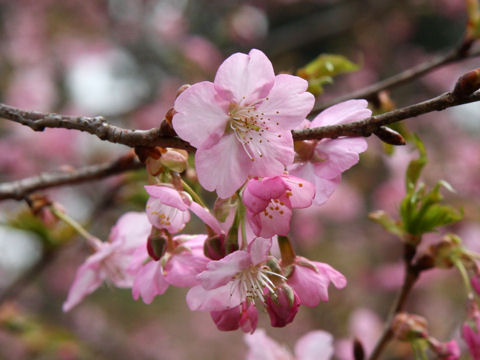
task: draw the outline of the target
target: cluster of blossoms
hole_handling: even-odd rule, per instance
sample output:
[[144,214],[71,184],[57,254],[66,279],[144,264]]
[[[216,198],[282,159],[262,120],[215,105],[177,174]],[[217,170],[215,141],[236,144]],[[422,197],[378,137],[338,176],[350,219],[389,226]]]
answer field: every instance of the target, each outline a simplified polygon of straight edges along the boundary
[[[366,150],[367,144],[363,138],[345,138],[293,142],[291,130],[362,120],[371,114],[365,100],[351,100],[326,109],[312,121],[306,119],[314,104],[314,96],[307,92],[307,82],[299,77],[283,74],[275,76],[272,64],[260,50],[253,50],[248,54],[233,54],[221,65],[213,82],[200,82],[185,89],[175,101],[172,125],[177,135],[196,148],[195,169],[198,181],[205,190],[216,191],[218,197],[213,212],[209,211],[200,197],[181,177],[186,165],[187,154],[175,149],[162,149],[159,158],[151,157],[146,160],[153,185],[144,186],[149,196],[145,213],[128,213],[122,216],[112,231],[108,242],[92,241],[95,251],[79,269],[63,309],[69,310],[106,280],[120,287],[131,287],[134,299],[142,298],[145,303],[151,303],[155,296],[163,294],[170,285],[189,288],[186,299],[190,310],[209,312],[219,330],[242,329],[245,333],[256,330],[259,306],[267,310],[272,326],[280,327],[292,322],[301,304],[311,308],[328,299],[329,283],[340,289],[346,286],[346,277],[329,265],[296,255],[288,237],[293,210],[323,204],[333,192],[343,172],[358,162],[360,153]],[[186,235],[181,233],[191,217],[191,211],[205,224],[206,234]]]

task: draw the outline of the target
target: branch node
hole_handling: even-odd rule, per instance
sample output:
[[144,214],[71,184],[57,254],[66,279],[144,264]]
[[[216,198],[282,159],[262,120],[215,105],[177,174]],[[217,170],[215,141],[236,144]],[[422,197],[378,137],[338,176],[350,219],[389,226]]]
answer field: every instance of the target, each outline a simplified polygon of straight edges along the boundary
[[460,77],[457,81],[454,88],[452,94],[455,99],[463,99],[467,97],[472,94],[480,88],[480,68],[476,68]]
[[375,130],[374,133],[379,139],[388,144],[393,145],[399,146],[407,144],[404,138],[401,134],[394,130],[388,127],[384,126],[381,126]]

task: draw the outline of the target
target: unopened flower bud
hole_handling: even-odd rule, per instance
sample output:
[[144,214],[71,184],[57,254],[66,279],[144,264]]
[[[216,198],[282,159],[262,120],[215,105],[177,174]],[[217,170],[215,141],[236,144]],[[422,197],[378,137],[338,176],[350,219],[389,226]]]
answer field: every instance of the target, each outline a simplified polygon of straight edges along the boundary
[[63,211],[63,209],[60,204],[53,204],[46,196],[42,195],[37,195],[35,194],[30,196],[29,201],[29,205],[31,210],[33,214],[37,217],[48,227],[53,227],[58,223],[58,219],[52,212],[49,206],[54,206]]
[[147,250],[150,257],[156,261],[160,260],[165,253],[167,248],[168,242],[168,233],[164,229],[160,230],[154,227],[153,226],[147,241]]
[[232,331],[241,328],[242,331],[246,333],[253,333],[256,328],[258,320],[258,315],[257,310],[254,304],[243,302],[242,304],[234,308],[220,311],[214,311],[210,313],[213,320],[219,330],[224,331]]
[[189,84],[185,84],[181,86],[180,86],[177,90],[175,98],[179,98],[177,97],[184,92],[186,90],[192,86]]
[[450,342],[442,343],[434,338],[430,337],[428,339],[428,344],[431,350],[437,355],[437,359],[442,360],[455,360],[459,359],[461,354],[460,349],[456,341],[454,340],[448,341]]
[[204,243],[204,252],[205,256],[213,260],[219,260],[226,256],[225,243],[225,235],[214,235],[207,238]]
[[480,295],[480,278],[479,280],[480,275],[478,273],[477,276],[475,276],[471,277],[471,283],[472,287],[477,294]]
[[160,160],[161,165],[162,165],[169,169],[179,173],[183,172],[186,169],[188,157],[188,152],[184,150],[171,148],[166,148],[162,153]]
[[460,247],[460,239],[456,236],[452,234],[446,234],[438,244],[431,246],[429,250],[435,260],[435,266],[441,268],[450,268],[454,265],[452,260],[454,256],[458,254]]
[[267,291],[266,290],[265,301],[266,308],[270,318],[272,327],[283,327],[285,326],[294,320],[300,304],[300,300],[298,296],[290,286],[286,284],[277,287],[275,294]]
[[235,193],[234,195],[230,197],[225,199],[219,198],[215,201],[214,206],[213,212],[216,219],[223,223],[227,222],[230,218],[233,222],[233,217],[238,206],[239,200],[238,202],[238,197]]
[[416,339],[420,339],[428,337],[427,324],[426,319],[420,316],[412,314],[404,313],[400,313],[395,316],[393,321],[392,328],[395,338],[401,341],[410,341]]

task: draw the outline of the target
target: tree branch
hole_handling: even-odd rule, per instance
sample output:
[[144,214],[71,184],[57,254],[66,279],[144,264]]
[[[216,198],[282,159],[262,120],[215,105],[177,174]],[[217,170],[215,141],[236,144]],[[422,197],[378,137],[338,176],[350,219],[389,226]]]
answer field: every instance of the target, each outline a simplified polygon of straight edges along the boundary
[[[0,117],[28,126],[36,131],[42,131],[45,127],[74,129],[87,132],[96,136],[103,140],[126,145],[132,147],[142,146],[147,147],[157,146],[182,148],[191,151],[196,151],[191,145],[175,136],[172,129],[164,126],[147,130],[133,130],[120,128],[108,123],[101,117],[75,117],[21,110],[0,103]],[[472,79],[464,79],[470,72],[458,79],[455,90],[461,82],[463,88],[468,88],[470,92],[456,91],[448,92],[431,99],[412,105],[397,109],[356,122],[298,130],[292,130],[293,140],[317,140],[325,138],[336,138],[342,136],[356,137],[361,136],[369,136],[383,126],[434,111],[440,111],[450,107],[478,101],[480,100],[480,92],[473,93],[480,85],[474,82],[478,74]]]
[[10,199],[21,200],[31,193],[39,190],[57,186],[76,184],[84,182],[103,178],[131,170],[142,168],[144,165],[137,160],[133,152],[131,152],[114,161],[101,164],[88,166],[70,171],[66,171],[46,172],[36,176],[16,181],[0,184],[0,200]]
[[379,127],[434,111],[440,111],[447,108],[478,101],[480,100],[480,94],[479,92],[463,97],[454,96],[452,92],[448,92],[434,98],[412,105],[368,118],[363,120],[354,122],[293,131],[294,140],[303,140],[329,138],[336,138],[340,136],[369,136]]
[[134,130],[121,128],[108,123],[102,116],[91,117],[81,116],[69,116],[52,113],[45,113],[34,111],[21,110],[4,104],[0,104],[0,117],[16,122],[29,127],[35,131],[42,131],[46,128],[58,128],[73,129],[89,133],[96,136],[102,140],[125,145],[132,147],[141,146],[153,146],[172,147],[193,150],[189,144],[175,136],[173,136],[160,127],[147,130]]
[[412,67],[388,78],[368,86],[345,95],[340,96],[329,101],[317,104],[312,111],[312,114],[317,113],[328,107],[347,100],[363,98],[369,99],[383,90],[391,89],[406,83],[414,79],[422,76],[438,68],[451,63],[469,58],[480,56],[480,48],[470,52],[468,51],[472,43],[462,43],[460,47],[444,54],[436,56],[422,63]]

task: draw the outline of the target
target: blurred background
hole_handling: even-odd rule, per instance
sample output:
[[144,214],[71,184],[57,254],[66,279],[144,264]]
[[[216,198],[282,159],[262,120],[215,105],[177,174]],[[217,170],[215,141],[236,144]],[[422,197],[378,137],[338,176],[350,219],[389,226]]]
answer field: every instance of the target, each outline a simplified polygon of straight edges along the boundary
[[[158,126],[173,103],[177,88],[183,84],[212,79],[220,63],[232,53],[258,47],[272,60],[276,72],[293,73],[322,53],[343,55],[359,66],[359,70],[336,77],[334,83],[325,85],[319,101],[325,101],[385,78],[457,46],[463,35],[466,21],[465,0],[279,0],[249,1],[215,0],[0,0],[0,101],[19,108],[76,115],[106,115],[112,123],[129,128],[147,129]],[[31,215],[25,203],[8,200],[0,203],[0,359],[244,359],[247,349],[241,332],[226,333],[218,331],[207,313],[190,312],[185,303],[186,289],[171,288],[149,306],[133,300],[129,291],[103,287],[66,315],[60,310],[77,268],[89,254],[84,242],[64,226],[51,230]],[[409,160],[417,155],[410,146],[388,149],[373,137],[359,164],[344,175],[341,185],[325,206],[297,212],[291,234],[298,253],[315,260],[329,263],[348,277],[349,285],[342,292],[331,288],[330,301],[313,309],[301,308],[294,323],[282,329],[271,329],[266,314],[260,314],[259,328],[264,327],[270,336],[291,347],[300,336],[313,329],[325,329],[335,336],[338,359],[351,359],[351,339],[359,337],[367,350],[372,348],[402,280],[401,243],[368,219],[368,212],[382,208],[396,218],[398,204],[404,194],[404,172]],[[404,124],[425,141],[429,160],[422,180],[431,185],[441,178],[450,182],[457,192],[446,196],[450,203],[465,210],[465,219],[452,228],[472,250],[480,251],[480,141],[480,104],[476,103],[408,120]],[[42,134],[5,120],[0,121],[0,181],[6,182],[61,168],[68,169],[115,159],[129,150],[125,147],[104,142],[90,135],[62,129],[46,129]],[[44,191],[93,233],[104,240],[118,217],[127,211],[143,211],[147,197],[143,187],[147,180],[144,170],[77,186]],[[433,335],[444,341],[459,337],[459,329],[465,317],[465,295],[457,272],[436,270],[424,275],[410,299],[408,309],[428,318]],[[478,58],[447,66],[390,92],[390,99],[398,106],[408,105],[450,90],[459,76],[478,66]],[[409,359],[409,346],[396,343],[389,347],[388,359]],[[438,241],[442,234],[432,234],[426,242]],[[188,230],[198,231],[199,223],[192,223]]]

